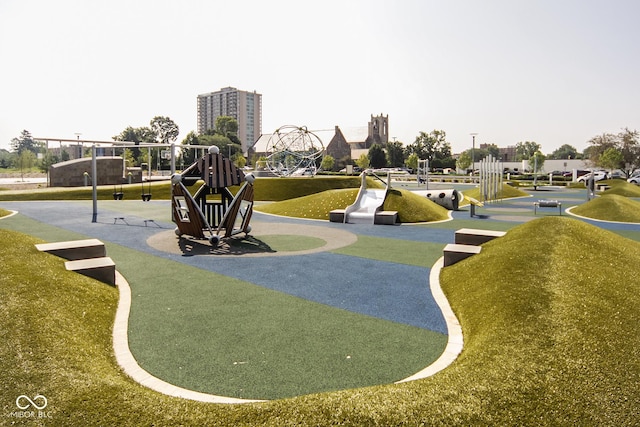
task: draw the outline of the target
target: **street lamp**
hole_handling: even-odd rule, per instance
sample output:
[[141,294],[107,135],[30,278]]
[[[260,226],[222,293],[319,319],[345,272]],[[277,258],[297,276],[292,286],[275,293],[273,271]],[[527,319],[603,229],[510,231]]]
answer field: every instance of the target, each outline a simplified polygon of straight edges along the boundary
[[475,149],[475,136],[479,133],[470,133],[470,134],[472,137],[472,150],[471,154],[472,160],[472,177],[475,171],[475,153],[474,155]]

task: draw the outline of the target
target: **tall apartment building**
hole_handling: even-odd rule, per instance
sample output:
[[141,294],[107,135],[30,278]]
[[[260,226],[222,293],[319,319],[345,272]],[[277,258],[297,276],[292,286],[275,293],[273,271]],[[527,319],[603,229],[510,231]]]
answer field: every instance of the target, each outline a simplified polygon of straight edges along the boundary
[[218,91],[204,94],[198,95],[197,100],[197,111],[198,117],[197,126],[197,130],[199,134],[215,127],[215,121],[218,116],[229,116],[235,118],[238,122],[238,137],[241,142],[243,153],[246,153],[248,148],[261,136],[262,113],[261,94],[239,90],[232,87],[226,87]]

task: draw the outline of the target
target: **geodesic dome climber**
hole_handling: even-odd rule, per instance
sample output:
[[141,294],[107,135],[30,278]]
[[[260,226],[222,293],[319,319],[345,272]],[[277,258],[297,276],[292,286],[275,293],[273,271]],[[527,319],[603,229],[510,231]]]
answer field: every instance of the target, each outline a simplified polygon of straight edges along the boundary
[[[172,219],[177,225],[175,232],[181,239],[184,234],[197,239],[208,239],[212,246],[216,248],[221,239],[227,238],[243,232],[247,234],[252,230],[249,224],[252,214],[254,194],[253,187],[254,177],[251,173],[246,175],[227,158],[219,153],[218,147],[212,146],[205,155],[198,159],[180,174],[175,174],[171,177],[172,185]],[[192,186],[201,181],[201,185],[192,195],[186,187]],[[227,187],[242,185],[235,197]]]
[[277,129],[275,133],[271,135],[267,144],[267,158],[266,163],[269,170],[276,175],[284,177],[291,176],[315,175],[317,168],[316,162],[323,157],[324,151],[324,147],[319,137],[305,127],[286,125]]

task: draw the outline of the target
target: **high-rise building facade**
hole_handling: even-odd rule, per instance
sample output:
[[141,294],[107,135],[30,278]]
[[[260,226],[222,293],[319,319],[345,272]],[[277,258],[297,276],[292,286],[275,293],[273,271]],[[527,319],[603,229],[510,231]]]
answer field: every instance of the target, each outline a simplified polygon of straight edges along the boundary
[[198,95],[197,100],[197,111],[198,117],[197,126],[197,130],[200,135],[210,129],[215,129],[215,119],[220,116],[229,116],[235,118],[238,122],[238,137],[241,142],[243,153],[246,153],[248,148],[261,136],[262,111],[261,94],[239,90],[232,87],[227,87],[215,92]]

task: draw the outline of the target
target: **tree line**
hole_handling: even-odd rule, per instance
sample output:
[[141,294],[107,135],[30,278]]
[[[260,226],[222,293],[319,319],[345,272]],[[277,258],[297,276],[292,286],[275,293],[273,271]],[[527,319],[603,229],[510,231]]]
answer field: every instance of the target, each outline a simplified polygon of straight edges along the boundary
[[[385,146],[375,144],[357,159],[334,159],[329,156],[324,157],[321,168],[325,170],[339,169],[350,163],[363,168],[404,167],[415,170],[419,160],[428,160],[430,168],[455,168],[466,170],[473,164],[492,154],[495,159],[500,159],[500,148],[494,144],[483,144],[483,148],[468,149],[456,156],[452,154],[451,145],[447,140],[445,131],[436,129],[428,133],[420,130],[413,143],[405,145],[399,141],[388,142]],[[527,160],[532,170],[535,163],[541,169],[546,159],[583,159],[593,166],[611,170],[620,169],[628,173],[640,167],[640,143],[638,131],[626,128],[617,133],[604,133],[589,139],[587,148],[580,152],[570,144],[565,144],[547,155],[543,154],[539,143],[532,141],[522,141],[515,144],[516,161]],[[129,126],[112,138],[116,141],[129,141],[135,144],[125,150],[125,157],[129,166],[138,166],[149,161],[148,150],[142,150],[135,145],[153,143],[174,143],[179,133],[178,125],[168,117],[156,116],[150,121],[149,126],[136,128]],[[46,150],[43,143],[35,140],[27,130],[23,130],[20,136],[11,140],[12,153],[0,149],[0,168],[16,167],[22,170],[37,167],[46,172],[51,164],[70,159],[64,150],[58,155]],[[220,116],[216,119],[214,128],[200,134],[190,131],[182,141],[180,145],[197,146],[216,146],[240,167],[245,166],[246,162],[238,135],[238,121],[228,116]],[[196,151],[185,147],[181,149],[181,160],[183,164],[191,164],[197,156]],[[151,150],[152,164],[156,163],[160,167],[169,160],[159,158],[159,150]],[[253,159],[253,164],[260,159]]]

